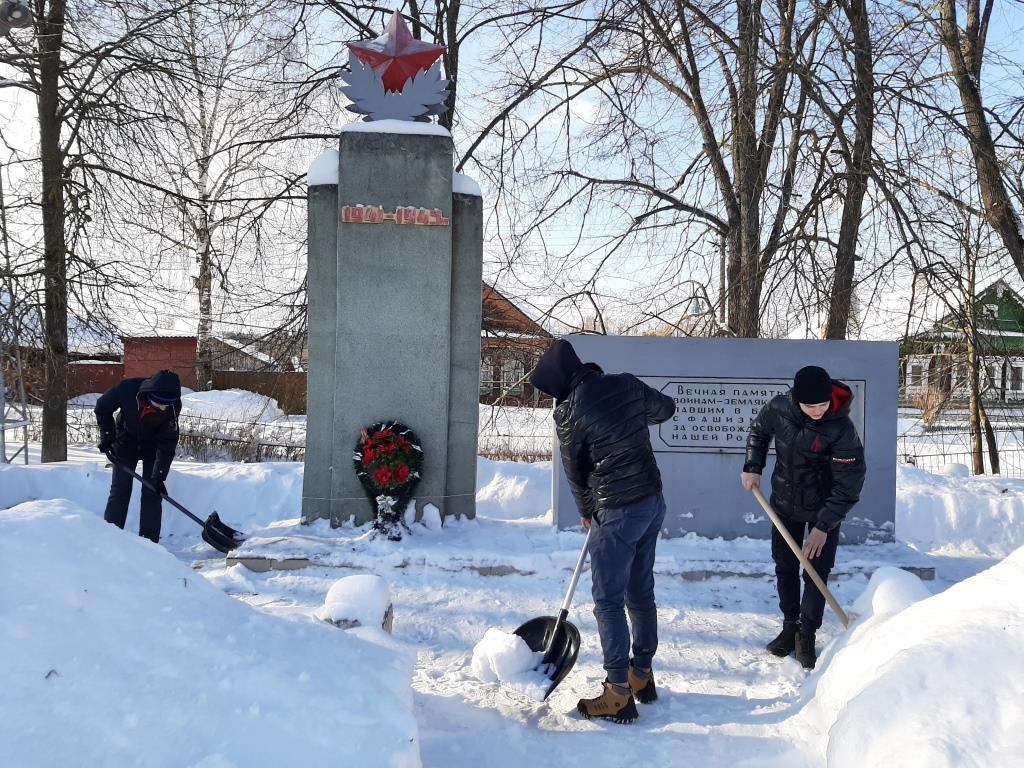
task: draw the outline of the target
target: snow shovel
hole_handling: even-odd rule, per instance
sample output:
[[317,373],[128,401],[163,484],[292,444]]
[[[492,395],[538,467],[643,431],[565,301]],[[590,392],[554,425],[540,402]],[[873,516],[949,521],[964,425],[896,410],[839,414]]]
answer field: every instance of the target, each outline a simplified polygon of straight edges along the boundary
[[[226,554],[241,545],[246,539],[245,534],[234,529],[223,522],[215,511],[209,516],[205,522],[168,495],[160,494],[162,498],[166,500],[196,523],[202,527],[202,539],[219,552]],[[129,474],[151,491],[157,492],[155,487],[147,480],[125,465],[113,462],[115,466]]]
[[591,533],[589,529],[571,580],[569,588],[557,617],[547,616],[531,619],[516,629],[514,633],[522,638],[533,652],[543,652],[543,658],[534,671],[541,671],[551,682],[544,695],[545,700],[567,675],[576,662],[581,642],[579,630],[572,623],[567,621],[568,610],[578,583],[587,554],[587,547]]
[[797,557],[806,572],[822,594],[845,628],[849,626],[850,620],[848,616],[840,606],[810,562],[804,555],[801,547],[794,539],[782,523],[777,514],[759,488],[755,486],[753,490],[753,494],[769,517],[775,527],[784,539],[791,550]]

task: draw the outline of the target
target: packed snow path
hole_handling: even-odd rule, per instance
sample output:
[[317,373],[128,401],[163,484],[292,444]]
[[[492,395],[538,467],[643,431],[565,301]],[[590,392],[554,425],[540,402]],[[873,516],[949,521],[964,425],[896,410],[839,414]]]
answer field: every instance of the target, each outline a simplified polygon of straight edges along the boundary
[[[380,571],[391,586],[395,609],[394,637],[418,648],[418,662],[413,681],[424,766],[507,766],[575,764],[590,758],[598,765],[626,765],[641,758],[645,764],[767,765],[815,765],[814,757],[802,750],[803,735],[789,732],[785,722],[802,704],[799,688],[806,675],[793,660],[772,658],[762,647],[779,629],[773,581],[762,578],[735,578],[693,582],[664,577],[657,584],[661,646],[655,663],[660,701],[641,708],[641,719],[631,727],[583,720],[574,712],[578,698],[595,694],[603,677],[588,574],[584,574],[570,617],[584,637],[580,658],[570,675],[543,705],[494,684],[478,682],[469,671],[473,648],[490,626],[510,631],[528,618],[557,612],[568,575],[483,577],[471,572],[449,573],[414,567]],[[283,616],[308,616],[320,606],[331,583],[351,571],[321,568],[260,574],[211,562],[201,572],[229,593],[262,610]],[[836,583],[838,600],[848,604],[864,587],[866,579],[858,577]],[[819,650],[841,629],[838,621],[829,615],[819,635]]]

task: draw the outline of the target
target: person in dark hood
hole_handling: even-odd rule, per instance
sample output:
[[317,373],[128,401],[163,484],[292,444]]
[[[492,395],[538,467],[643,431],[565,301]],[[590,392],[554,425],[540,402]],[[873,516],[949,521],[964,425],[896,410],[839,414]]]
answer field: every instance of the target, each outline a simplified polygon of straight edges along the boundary
[[[858,502],[866,474],[862,443],[849,416],[853,393],[848,385],[832,379],[824,368],[809,365],[797,371],[790,393],[777,396],[764,406],[750,426],[741,481],[745,491],[758,487],[771,441],[775,440],[776,463],[772,476],[771,503],[796,542],[803,542],[803,553],[826,583],[835,560],[841,524],[851,508]],[[801,600],[799,560],[787,546],[781,534],[772,527],[772,550],[784,628],[766,647],[776,656],[794,655],[803,667],[810,669],[816,664],[815,635],[822,622],[826,600],[805,572]]]
[[[178,375],[170,370],[162,370],[147,378],[126,378],[100,397],[94,409],[100,432],[99,449],[113,464],[135,469],[140,459],[143,463],[143,475],[154,488],[142,487],[139,535],[158,543],[161,525],[161,496],[167,494],[165,483],[175,452],[178,440],[178,418],[181,408],[181,387]],[[111,489],[104,515],[106,521],[124,529],[133,481],[131,476],[115,466],[112,473]]]
[[607,677],[599,697],[579,700],[577,710],[586,718],[598,717],[622,723],[637,719],[635,700],[648,704],[658,698],[651,666],[658,642],[653,570],[656,542],[666,511],[660,474],[651,445],[648,426],[667,421],[675,412],[675,401],[627,373],[605,374],[596,363],[582,363],[568,340],[556,340],[540,359],[529,380],[535,388],[555,398],[554,418],[563,467],[580,513],[582,526],[590,531],[589,547],[593,598]]

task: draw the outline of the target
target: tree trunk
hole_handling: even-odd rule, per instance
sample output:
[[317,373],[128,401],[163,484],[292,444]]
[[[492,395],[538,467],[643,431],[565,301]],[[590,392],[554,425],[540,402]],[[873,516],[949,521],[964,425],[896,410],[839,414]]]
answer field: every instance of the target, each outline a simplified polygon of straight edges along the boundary
[[64,0],[52,0],[45,16],[41,13],[37,24],[39,53],[39,90],[37,103],[40,134],[40,160],[42,172],[41,216],[44,247],[44,280],[45,388],[42,417],[42,462],[67,460],[67,410],[68,327],[67,320],[68,303],[64,200],[64,165],[61,147],[61,120],[58,113],[61,64],[60,59],[66,10]]
[[212,386],[213,373],[212,334],[213,329],[212,310],[212,271],[211,256],[212,246],[210,233],[204,213],[203,218],[204,225],[197,234],[197,256],[198,276],[196,280],[199,308],[199,314],[197,332],[197,383],[200,391],[208,391]]
[[992,475],[1000,475],[1000,461],[998,448],[993,429],[985,408],[983,404],[979,404],[984,431],[986,444],[988,450],[991,469]]
[[738,92],[737,113],[734,117],[733,174],[739,211],[738,220],[730,222],[730,323],[737,336],[754,338],[759,334],[761,284],[760,263],[760,214],[761,166],[758,149],[758,73],[761,20],[759,0],[737,0]]
[[1019,274],[1024,278],[1024,234],[1009,194],[1003,180],[994,142],[984,108],[979,82],[988,22],[993,0],[986,0],[983,15],[979,18],[979,1],[967,3],[967,31],[962,36],[957,21],[956,0],[941,0],[939,7],[941,18],[941,40],[949,58],[954,81],[958,89],[966,121],[966,129],[977,174],[986,220],[999,235]]
[[438,120],[439,124],[451,131],[454,123],[454,113],[457,93],[460,44],[458,38],[461,4],[460,0],[450,0],[444,20],[446,28],[446,35],[445,40],[446,50],[442,57],[446,75],[450,82],[448,95],[445,102],[445,111],[440,115]]
[[851,152],[847,159],[848,180],[836,253],[836,272],[831,296],[825,338],[830,339],[847,339],[853,306],[853,285],[859,229],[862,217],[862,208],[870,172],[874,111],[873,53],[865,0],[851,0],[845,7],[852,34],[855,77],[855,135]]
[[979,371],[979,366],[976,345],[973,335],[969,332],[967,338],[967,365],[970,391],[969,402],[969,431],[971,440],[973,472],[976,475],[984,474],[984,462],[982,448],[982,434]]

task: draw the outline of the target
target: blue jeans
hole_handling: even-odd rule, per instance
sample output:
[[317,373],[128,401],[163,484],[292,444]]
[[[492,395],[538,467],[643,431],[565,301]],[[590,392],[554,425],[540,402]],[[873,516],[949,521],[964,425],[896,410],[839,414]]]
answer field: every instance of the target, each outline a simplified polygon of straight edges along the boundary
[[[595,515],[589,543],[594,611],[604,656],[604,667],[611,682],[625,685],[630,659],[630,623],[632,627],[632,656],[635,667],[650,668],[658,643],[653,569],[657,539],[666,513],[666,507],[663,495],[659,493],[624,506],[600,511]],[[629,614],[629,625],[626,618],[625,608]]]

